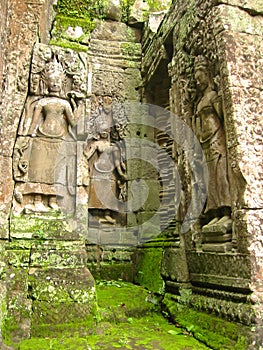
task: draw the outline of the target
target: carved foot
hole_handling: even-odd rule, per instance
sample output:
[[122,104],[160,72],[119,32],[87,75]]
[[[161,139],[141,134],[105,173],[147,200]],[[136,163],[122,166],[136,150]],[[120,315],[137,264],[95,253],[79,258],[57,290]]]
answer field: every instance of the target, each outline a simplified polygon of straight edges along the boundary
[[53,199],[50,199],[48,204],[50,208],[56,210],[56,211],[59,210],[59,207],[56,200],[52,198]]
[[102,223],[106,223],[114,225],[116,222],[116,220],[112,218],[108,215],[104,215],[106,216],[98,221]]
[[229,217],[231,216],[226,215],[219,219],[220,220],[216,223],[218,224],[224,224],[230,221],[232,222],[231,218]]
[[206,225],[202,227],[202,233],[211,232],[223,232],[227,233],[231,232],[232,228],[232,220],[229,215],[228,217],[227,215],[220,218],[215,218],[212,220]]
[[24,209],[26,213],[29,212],[35,212],[35,208],[34,204],[27,204]]
[[219,221],[219,217],[216,217],[214,218],[207,224],[202,227],[202,229],[206,229],[214,225]]
[[42,213],[47,212],[50,210],[42,203],[36,203],[34,204],[27,204],[24,209],[25,211],[25,213],[36,212]]
[[42,203],[35,203],[34,208],[35,206],[35,211],[38,212],[48,212],[49,209]]

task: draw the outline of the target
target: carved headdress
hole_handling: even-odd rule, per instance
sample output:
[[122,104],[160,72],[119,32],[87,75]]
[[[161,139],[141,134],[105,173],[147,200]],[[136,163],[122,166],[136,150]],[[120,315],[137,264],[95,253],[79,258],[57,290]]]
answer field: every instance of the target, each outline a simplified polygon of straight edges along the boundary
[[199,55],[195,57],[194,63],[194,67],[195,71],[200,70],[207,70],[208,68],[208,60],[203,55]]
[[57,78],[61,80],[63,86],[66,78],[66,76],[65,72],[60,62],[58,61],[56,56],[54,55],[52,59],[47,63],[45,68],[42,72],[41,77],[41,83],[40,89],[43,93],[44,94],[48,94],[48,80],[51,78]]
[[61,64],[58,61],[56,56],[54,55],[52,60],[47,63],[46,67],[43,72],[43,74],[46,79],[51,76],[58,76],[63,78],[64,76],[65,78],[65,73],[63,69]]

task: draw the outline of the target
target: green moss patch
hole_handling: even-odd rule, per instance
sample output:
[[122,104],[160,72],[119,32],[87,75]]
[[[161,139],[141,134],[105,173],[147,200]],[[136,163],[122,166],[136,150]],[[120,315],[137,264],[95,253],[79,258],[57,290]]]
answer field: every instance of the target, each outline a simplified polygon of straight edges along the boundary
[[[14,348],[18,350],[59,350],[66,349],[73,350],[128,349],[136,349],[145,350],[149,349],[168,350],[202,350],[208,348],[196,340],[187,332],[171,324],[160,314],[156,313],[156,306],[151,298],[151,294],[141,287],[119,281],[101,281],[97,283],[98,306],[99,311],[92,324],[86,324],[86,335],[80,333],[80,327],[84,327],[83,332],[85,329],[85,324],[72,323],[66,327],[62,325],[52,325],[47,329],[48,325],[42,327],[42,333],[38,333],[39,338],[35,337],[31,339],[25,340]],[[52,337],[52,331],[56,333],[56,338]],[[60,327],[60,335],[58,332]]]
[[166,294],[163,303],[164,306],[175,322],[179,324],[194,335],[194,337],[205,343],[212,348],[216,350],[228,349],[245,350],[247,347],[246,336],[249,332],[249,328],[237,323],[230,322],[202,312],[198,312],[177,301],[173,295]]
[[158,0],[147,0],[147,2],[149,6],[150,11],[154,11],[152,12],[158,11],[162,11],[168,9],[170,5],[171,7],[172,1],[170,0],[166,1]]
[[149,245],[141,249],[137,249],[135,263],[136,269],[135,278],[135,282],[143,286],[151,291],[155,293],[162,294],[164,291],[164,282],[160,274],[162,257],[163,251],[162,247],[152,247]]
[[110,350],[117,349],[136,349],[181,350],[202,350],[208,348],[200,343],[180,329],[170,324],[160,315],[155,314],[150,316],[138,319],[130,318],[129,322],[116,324],[102,323],[97,329],[97,334],[82,338],[40,339],[33,339],[25,341],[20,345],[19,350],[48,350],[52,349],[56,350],[69,349],[75,350],[86,349],[95,350],[106,349]]
[[77,18],[86,18],[90,19],[99,18],[103,18],[107,9],[108,5],[108,1],[106,0],[58,0],[57,11],[59,15],[63,15],[68,17]]
[[140,317],[145,316],[152,313],[156,311],[156,303],[153,298],[151,293],[147,291],[142,287],[138,286],[128,283],[124,283],[120,281],[102,281],[98,283],[97,291],[98,305],[102,315],[101,314],[102,319],[106,317],[108,321],[117,321],[115,322],[126,321],[130,317]]
[[[76,51],[87,51],[88,49],[87,45],[88,45],[90,38],[90,33],[92,32],[96,25],[95,21],[89,18],[84,19],[78,18],[67,17],[62,15],[57,15],[54,24],[52,32],[52,38],[50,43],[57,46],[66,47]],[[72,35],[77,29],[81,32],[75,37]]]
[[[108,0],[97,0],[99,1],[91,0],[58,0],[57,9],[57,14],[54,22],[50,44],[66,48],[69,48],[76,51],[88,51],[88,47],[90,36],[90,34],[96,26],[96,19],[102,19],[106,16],[108,5]],[[76,29],[80,30],[80,33],[76,34]]]

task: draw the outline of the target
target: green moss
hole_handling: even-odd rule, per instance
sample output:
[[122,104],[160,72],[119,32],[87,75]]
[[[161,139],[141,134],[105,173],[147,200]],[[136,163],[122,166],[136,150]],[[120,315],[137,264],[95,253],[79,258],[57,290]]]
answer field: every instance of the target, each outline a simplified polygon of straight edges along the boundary
[[57,14],[65,16],[75,18],[86,18],[90,19],[99,18],[103,18],[105,15],[108,5],[108,1],[106,0],[58,0],[57,9]]
[[91,316],[85,320],[81,319],[76,319],[71,322],[67,323],[57,324],[38,324],[40,325],[34,324],[32,325],[31,334],[32,338],[70,338],[73,336],[79,337],[83,334],[87,335],[91,334],[95,332],[96,319],[92,316]]
[[162,247],[158,247],[148,248],[146,245],[145,248],[139,249],[137,250],[136,255],[135,270],[136,268],[135,277],[135,282],[143,286],[153,292],[161,294],[164,292],[164,282],[160,274],[161,264],[163,251]]
[[88,46],[83,45],[79,43],[68,41],[64,39],[55,39],[55,38],[50,41],[51,46],[52,45],[55,45],[64,48],[69,48],[76,51],[81,52],[88,52]]
[[152,313],[156,310],[156,306],[151,298],[151,294],[142,287],[133,285],[129,283],[124,283],[120,281],[112,283],[109,281],[102,281],[98,283],[97,291],[98,305],[102,312],[113,320],[127,319],[127,317],[138,317],[147,315]]
[[101,279],[110,280],[114,280],[123,279],[121,280],[132,282],[133,278],[133,266],[131,262],[123,262],[117,263],[113,261],[111,262],[101,262],[100,267],[99,278]]
[[12,238],[27,239],[46,240],[48,239],[53,240],[53,239],[60,240],[70,240],[79,239],[79,233],[74,232],[70,226],[68,220],[61,214],[56,213],[52,212],[41,216],[31,215],[22,215],[18,217],[14,216],[10,218],[10,234]]
[[134,4],[135,0],[122,0],[120,1],[121,7],[121,20],[124,22],[128,22],[129,17],[132,5]]
[[[60,232],[72,232],[65,218],[60,215],[56,213],[51,213],[45,216],[39,217],[32,215],[24,215],[17,217],[15,216],[11,217],[10,224],[10,230],[11,234],[22,233],[28,234],[27,238],[32,238],[33,235],[35,239],[36,238],[45,238],[49,235],[56,234]],[[30,232],[32,235],[29,237]]]
[[53,30],[57,30],[58,32],[62,32],[63,30],[67,30],[69,26],[70,26],[74,27],[79,26],[82,28],[83,32],[87,32],[87,33],[93,30],[95,26],[95,25],[94,21],[90,20],[89,18],[85,19],[68,17],[61,15],[57,15],[56,18],[56,22]]
[[141,44],[139,43],[126,42],[122,42],[120,46],[122,55],[130,57],[136,56],[140,56],[141,54]]
[[51,350],[49,349],[60,350],[64,349],[71,350],[81,350],[88,349],[88,345],[89,343],[87,339],[79,338],[75,337],[77,338],[72,338],[58,339],[60,340],[54,339],[38,339],[40,338],[35,339],[35,338],[25,341],[19,346],[19,350]]
[[[52,40],[58,41],[63,39],[69,41],[68,46],[73,45],[78,43],[83,45],[82,51],[86,51],[85,45],[87,45],[89,41],[90,37],[90,33],[92,32],[96,25],[95,21],[88,18],[84,19],[67,17],[61,15],[57,15],[55,20],[52,32]],[[81,27],[83,34],[75,38],[68,33],[68,29],[70,28],[74,31],[76,27]],[[75,46],[79,50],[80,46]]]
[[[102,19],[106,16],[108,5],[108,0],[62,0],[58,0],[57,9],[57,14],[55,18],[52,34],[51,44],[65,48],[69,48],[76,51],[81,51],[88,52],[88,45],[90,34],[96,26],[96,19]],[[71,36],[67,31],[70,26],[73,30],[77,27],[81,27],[83,34],[78,37]]]
[[[159,314],[155,312],[155,306],[146,300],[149,293],[141,287],[118,281],[102,281],[98,283],[97,288],[100,311],[100,317],[97,318],[97,325],[85,325],[93,333],[82,337],[76,327],[76,332],[75,336],[69,336],[69,329],[61,327],[61,333],[57,334],[58,329],[51,325],[49,331],[43,327],[43,334],[39,333],[40,338],[33,338],[22,342],[19,346],[19,350],[48,350],[52,349],[57,350],[67,349],[82,350],[119,349],[145,349],[190,350],[201,350],[208,349],[197,341],[186,332],[170,324]],[[48,339],[48,334],[52,333],[53,329],[58,338]],[[72,324],[71,334],[76,325]]]
[[97,330],[100,334],[79,338],[45,339],[33,339],[25,341],[20,345],[20,350],[51,350],[49,349],[60,350],[70,349],[79,350],[85,350],[89,349],[93,350],[110,349],[145,349],[188,350],[200,350],[207,349],[204,345],[199,343],[194,339],[185,334],[179,329],[170,324],[160,316],[154,315],[155,316],[138,319],[130,319],[130,322],[112,325],[104,323]]
[[150,11],[160,11],[168,9],[171,6],[172,2],[171,0],[166,1],[158,0],[147,0],[147,2],[149,6]]
[[2,335],[4,340],[6,344],[12,345],[14,339],[21,339],[25,338],[29,330],[29,326],[31,311],[29,305],[26,305],[26,299],[21,299],[17,296],[12,298],[12,300],[8,302],[8,311],[3,319],[2,329]]
[[245,350],[247,347],[246,336],[249,332],[249,328],[237,323],[230,322],[202,312],[198,312],[183,304],[184,299],[183,297],[182,304],[180,298],[176,300],[174,296],[166,294],[163,303],[166,309],[173,319],[183,327],[191,332],[194,336],[196,338],[216,350],[228,349]]

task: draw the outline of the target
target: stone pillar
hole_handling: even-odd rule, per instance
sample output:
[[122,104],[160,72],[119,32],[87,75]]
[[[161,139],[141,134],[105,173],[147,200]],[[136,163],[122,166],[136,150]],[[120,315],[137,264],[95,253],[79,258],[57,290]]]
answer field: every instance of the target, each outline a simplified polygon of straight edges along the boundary
[[[9,219],[14,187],[14,183],[12,173],[12,153],[17,133],[18,125],[27,94],[30,63],[33,46],[39,40],[38,35],[41,24],[47,23],[45,17],[46,11],[50,12],[53,0],[33,0],[29,2],[18,0],[1,0],[0,5],[1,16],[0,33],[0,94],[1,98],[0,105],[0,125],[1,133],[0,166],[1,170],[0,183],[0,201],[1,205],[0,222],[1,256],[1,268],[5,270],[5,263],[3,261],[6,241],[9,237]],[[1,305],[5,303],[6,282],[0,282],[1,296]],[[8,276],[7,286],[12,286],[16,289],[18,285],[10,284],[10,276]],[[28,324],[23,324],[22,327],[27,333],[28,330]],[[0,318],[2,325],[2,311]],[[6,308],[1,306],[3,312]],[[25,270],[21,269],[21,273]],[[12,279],[12,271],[10,274]]]
[[[263,248],[262,244],[263,210],[262,179],[263,174],[262,161],[262,153],[263,149],[262,138],[263,129],[262,120],[263,109],[262,104],[262,80],[263,58],[262,53],[263,49],[262,38],[263,33],[262,28],[263,22],[261,2],[250,3],[247,8],[241,8],[237,6],[236,1],[231,1],[232,6],[220,5],[217,10],[225,30],[217,35],[219,48],[225,47],[224,54],[220,49],[220,57],[224,88],[224,105],[229,117],[226,124],[228,135],[227,141],[229,157],[229,162],[232,172],[232,180],[237,186],[233,205],[234,232],[238,251],[249,255],[251,267],[250,289],[252,293],[251,299],[255,313],[255,321],[259,328],[255,330],[254,341],[258,344],[263,335],[262,324],[263,306]],[[236,182],[237,177],[242,175],[242,182]]]

